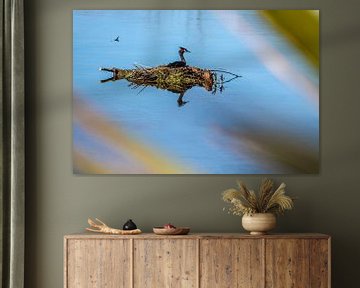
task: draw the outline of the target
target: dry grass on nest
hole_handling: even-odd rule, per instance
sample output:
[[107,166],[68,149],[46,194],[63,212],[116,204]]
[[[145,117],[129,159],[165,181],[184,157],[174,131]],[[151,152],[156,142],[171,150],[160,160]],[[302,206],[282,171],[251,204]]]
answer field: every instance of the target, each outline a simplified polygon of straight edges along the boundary
[[181,92],[194,86],[200,86],[205,88],[206,90],[211,91],[214,84],[214,75],[210,70],[202,69],[195,67],[188,67],[170,68],[165,66],[161,66],[150,68],[137,67],[136,69],[115,69],[114,73],[118,79],[125,79],[128,81],[137,85],[146,85],[155,86],[162,89],[172,90]]

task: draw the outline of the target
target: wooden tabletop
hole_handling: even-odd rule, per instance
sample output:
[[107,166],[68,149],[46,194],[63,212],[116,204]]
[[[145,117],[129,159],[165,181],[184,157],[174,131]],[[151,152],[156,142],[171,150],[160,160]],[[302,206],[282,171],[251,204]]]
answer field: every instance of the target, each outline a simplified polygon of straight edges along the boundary
[[268,239],[328,239],[331,237],[328,235],[317,233],[295,233],[277,234],[277,233],[262,235],[252,235],[245,233],[190,233],[187,235],[157,235],[153,233],[144,233],[136,235],[115,235],[96,233],[85,232],[83,233],[78,233],[66,235],[63,237],[66,239],[131,239],[165,239],[173,238],[180,239],[201,239],[208,238],[235,239],[247,238]]

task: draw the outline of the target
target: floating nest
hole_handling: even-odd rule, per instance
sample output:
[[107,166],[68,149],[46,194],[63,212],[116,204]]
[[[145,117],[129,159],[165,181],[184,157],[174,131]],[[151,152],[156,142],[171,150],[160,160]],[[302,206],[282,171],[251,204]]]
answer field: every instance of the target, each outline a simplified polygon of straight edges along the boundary
[[210,70],[187,66],[185,67],[180,67],[172,68],[165,66],[159,66],[150,68],[146,68],[141,66],[136,66],[136,69],[101,68],[101,70],[111,72],[113,73],[113,77],[101,81],[104,82],[124,79],[137,87],[142,86],[151,86],[170,91],[174,93],[183,93],[187,90],[195,86],[202,87],[211,92],[216,84],[216,74]]
[[[232,81],[240,76],[228,71],[222,70],[203,69],[196,67],[187,66],[183,67],[170,67],[162,65],[155,67],[146,67],[135,65],[135,69],[104,68],[100,68],[100,70],[110,72],[112,73],[112,77],[100,81],[103,82],[113,81],[125,79],[129,82],[129,86],[135,89],[139,87],[144,87],[139,93],[148,86],[150,86],[169,91],[178,94],[177,102],[179,107],[184,105],[189,102],[183,100],[185,92],[195,86],[202,87],[214,94],[218,91],[223,92],[225,83]],[[224,74],[231,75],[231,79],[225,79]],[[215,72],[221,72],[220,76]]]

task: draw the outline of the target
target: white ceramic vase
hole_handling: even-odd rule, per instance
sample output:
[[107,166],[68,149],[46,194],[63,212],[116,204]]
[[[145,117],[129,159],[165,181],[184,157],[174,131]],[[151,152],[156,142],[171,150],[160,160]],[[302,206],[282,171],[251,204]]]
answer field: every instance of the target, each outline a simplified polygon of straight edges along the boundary
[[243,215],[242,220],[242,225],[245,230],[249,231],[251,235],[262,235],[275,228],[276,224],[276,218],[274,214],[270,213],[254,213],[256,214],[248,215]]

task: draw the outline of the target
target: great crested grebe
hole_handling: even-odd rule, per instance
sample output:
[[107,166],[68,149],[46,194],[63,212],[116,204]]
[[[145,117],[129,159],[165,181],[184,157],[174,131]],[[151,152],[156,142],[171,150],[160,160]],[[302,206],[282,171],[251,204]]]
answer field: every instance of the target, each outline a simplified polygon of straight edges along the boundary
[[186,61],[183,54],[186,52],[190,53],[191,52],[187,49],[183,47],[179,47],[179,51],[178,52],[180,57],[180,61],[176,61],[168,64],[167,67],[173,68],[180,67],[185,67],[186,65]]

